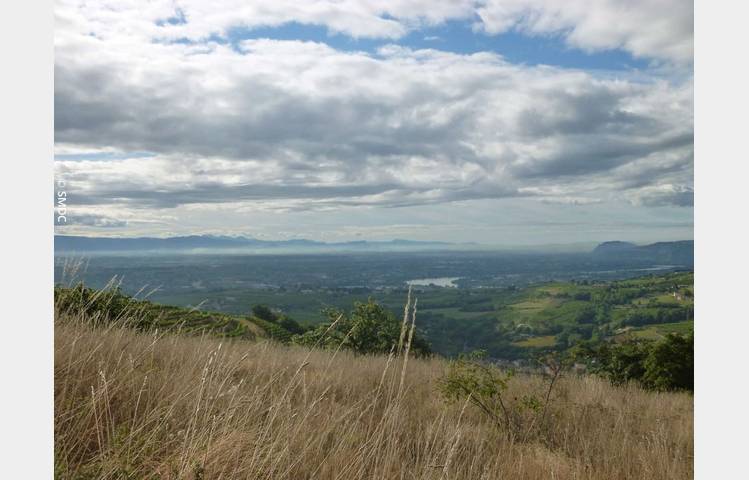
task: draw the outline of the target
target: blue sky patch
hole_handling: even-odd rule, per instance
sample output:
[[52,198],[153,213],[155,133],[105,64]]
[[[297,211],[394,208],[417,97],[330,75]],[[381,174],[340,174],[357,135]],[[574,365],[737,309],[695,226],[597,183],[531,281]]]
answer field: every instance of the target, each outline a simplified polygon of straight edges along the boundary
[[[293,22],[276,27],[265,27],[257,28],[235,27],[229,31],[224,41],[237,47],[241,41],[251,39],[264,39],[310,41],[324,43],[340,51],[362,51],[374,54],[383,45],[394,44],[413,49],[432,49],[462,54],[469,54],[488,51],[501,55],[508,61],[515,64],[538,65],[548,65],[566,68],[605,70],[645,70],[649,64],[647,60],[636,58],[623,50],[610,50],[598,52],[587,52],[567,46],[559,36],[528,36],[512,30],[496,36],[474,31],[470,21],[450,21],[441,25],[412,31],[400,39],[386,39],[354,38],[347,35],[331,32],[324,26],[310,25]],[[221,41],[217,36],[210,39]]]

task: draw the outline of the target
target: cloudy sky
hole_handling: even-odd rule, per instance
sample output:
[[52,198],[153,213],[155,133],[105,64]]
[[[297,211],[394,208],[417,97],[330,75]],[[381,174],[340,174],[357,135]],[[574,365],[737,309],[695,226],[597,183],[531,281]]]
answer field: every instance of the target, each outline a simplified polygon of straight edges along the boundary
[[620,239],[644,242],[693,238],[693,9],[691,0],[301,0],[151,0],[62,1],[55,7],[55,170],[68,195],[67,225],[55,225],[58,233],[104,236],[159,236],[203,233],[238,234],[268,239],[305,238],[330,241],[398,238],[477,242],[496,245],[552,244]]

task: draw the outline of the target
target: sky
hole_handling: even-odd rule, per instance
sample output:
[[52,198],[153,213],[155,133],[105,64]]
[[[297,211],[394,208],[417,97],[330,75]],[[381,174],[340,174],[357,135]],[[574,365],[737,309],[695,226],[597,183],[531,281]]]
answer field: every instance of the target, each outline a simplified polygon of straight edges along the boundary
[[90,1],[58,0],[55,7],[55,194],[66,191],[66,223],[55,217],[55,233],[96,236],[241,235],[265,239],[305,238],[326,241],[410,239],[520,246],[625,240],[642,243],[693,238],[693,3],[681,0],[343,0]]

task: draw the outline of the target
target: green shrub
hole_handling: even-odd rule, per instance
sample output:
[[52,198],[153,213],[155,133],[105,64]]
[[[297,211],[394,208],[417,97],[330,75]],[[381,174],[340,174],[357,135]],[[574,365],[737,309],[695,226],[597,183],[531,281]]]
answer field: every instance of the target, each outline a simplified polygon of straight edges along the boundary
[[273,339],[282,343],[289,343],[293,337],[292,333],[281,326],[275,323],[256,317],[251,317],[250,320],[265,331],[268,336]]
[[289,317],[283,316],[278,320],[278,324],[285,329],[295,335],[303,334],[307,330],[296,321]]
[[276,322],[278,319],[277,315],[266,305],[254,305],[252,308],[252,314],[256,317],[263,320],[270,322]]
[[653,345],[644,363],[645,370],[642,381],[647,387],[656,390],[686,390],[693,391],[693,359],[694,351],[693,344],[694,340],[693,333],[683,336],[671,333],[667,335],[665,339]]
[[[353,309],[348,314],[332,308],[324,311],[330,321],[321,324],[309,331],[294,338],[295,343],[310,346],[318,345],[335,348],[341,346],[360,354],[389,353],[393,347],[398,345],[401,338],[402,323],[388,310],[371,299],[366,302],[356,302]],[[418,334],[414,334],[410,351],[416,355],[426,355],[431,353],[429,346],[425,340]]]
[[618,344],[605,342],[594,346],[579,346],[576,350],[577,357],[586,361],[591,371],[605,377],[613,384],[617,385],[636,380],[645,388],[662,391],[686,390],[693,391],[693,332],[685,336],[671,333],[659,341],[649,341],[638,339],[631,339]]
[[548,356],[540,360],[548,379],[548,383],[543,391],[527,393],[519,397],[507,395],[508,384],[514,376],[513,370],[503,370],[486,360],[486,351],[480,350],[467,355],[463,354],[449,363],[448,372],[438,381],[438,388],[444,399],[450,402],[465,400],[475,406],[512,440],[526,441],[536,435],[545,427],[553,388],[563,369],[564,363],[555,356]]

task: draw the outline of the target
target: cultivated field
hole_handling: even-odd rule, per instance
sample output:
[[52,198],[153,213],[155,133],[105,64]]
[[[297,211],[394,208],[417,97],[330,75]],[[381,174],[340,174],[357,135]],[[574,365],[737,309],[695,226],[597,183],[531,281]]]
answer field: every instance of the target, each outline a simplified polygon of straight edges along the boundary
[[[138,332],[119,323],[96,326],[83,314],[57,312],[55,330],[55,447],[56,479],[309,479],[683,479],[692,477],[693,441],[692,396],[684,393],[648,393],[635,386],[613,387],[599,378],[564,375],[552,395],[549,414],[536,435],[523,441],[511,439],[469,402],[445,403],[436,388],[447,367],[446,360],[377,356],[357,356],[345,351],[308,350],[261,341],[190,336],[161,331]],[[540,377],[517,376],[509,382],[508,397],[520,397],[543,388]]]

